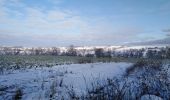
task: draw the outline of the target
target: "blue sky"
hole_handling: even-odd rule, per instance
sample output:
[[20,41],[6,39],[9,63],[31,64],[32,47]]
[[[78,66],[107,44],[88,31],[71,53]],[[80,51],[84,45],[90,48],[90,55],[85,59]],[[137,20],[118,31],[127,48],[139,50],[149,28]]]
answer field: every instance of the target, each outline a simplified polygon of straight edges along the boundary
[[73,44],[78,46],[89,45],[117,45],[136,42],[145,41],[150,41],[169,38],[170,30],[170,0],[0,0],[0,45],[14,46],[18,45],[25,46],[67,46]]

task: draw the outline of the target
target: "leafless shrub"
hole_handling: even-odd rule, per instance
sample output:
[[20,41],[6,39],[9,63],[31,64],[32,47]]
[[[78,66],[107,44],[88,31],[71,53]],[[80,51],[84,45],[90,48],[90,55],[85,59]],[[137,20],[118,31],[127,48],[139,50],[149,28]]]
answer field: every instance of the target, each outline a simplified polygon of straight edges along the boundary
[[126,73],[125,76],[127,76],[135,72],[135,70],[148,69],[156,70],[160,70],[161,69],[163,64],[162,63],[161,61],[155,60],[140,60],[138,61],[133,65],[126,69]]
[[63,98],[61,94],[62,90],[61,91],[62,87],[64,90],[63,79],[59,80],[61,79],[55,79],[50,86],[49,90],[46,91],[46,93],[47,97],[51,100],[60,99],[58,98],[62,99]]
[[55,97],[56,92],[57,94],[56,86],[57,88],[57,83],[54,81],[50,87],[50,93],[49,97],[50,99],[54,99]]
[[[137,100],[141,99],[142,96],[147,95],[153,95],[163,99],[164,100],[168,100],[170,99],[169,94],[170,96],[170,81],[169,79],[170,77],[168,72],[170,67],[164,68],[160,62],[150,62],[145,63],[143,62],[140,62],[134,66],[139,65],[141,69],[137,69],[137,70],[133,77],[131,76],[121,79],[114,78],[112,79],[108,79],[101,82],[101,81],[96,80],[92,83],[91,84],[91,88],[87,88],[86,91],[87,93],[83,95],[79,96],[77,96],[75,91],[72,89],[71,88],[70,94],[73,99],[90,100]],[[143,66],[145,65],[146,67]]]
[[73,86],[69,86],[71,87],[67,87],[67,93],[69,97],[70,100],[81,100],[79,99],[83,97],[80,96],[76,94],[78,93],[76,93]]
[[23,93],[21,89],[17,89],[16,91],[13,99],[16,100],[21,100],[22,98]]
[[4,74],[4,68],[0,66],[0,75]]

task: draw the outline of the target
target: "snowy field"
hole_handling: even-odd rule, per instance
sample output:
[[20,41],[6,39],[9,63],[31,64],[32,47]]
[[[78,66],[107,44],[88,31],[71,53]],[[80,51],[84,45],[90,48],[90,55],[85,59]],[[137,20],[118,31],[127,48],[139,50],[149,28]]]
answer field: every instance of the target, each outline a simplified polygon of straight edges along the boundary
[[36,100],[41,99],[41,100],[45,99],[49,99],[50,95],[51,94],[60,99],[64,97],[65,98],[67,98],[67,91],[72,87],[76,93],[76,94],[80,94],[85,93],[86,89],[90,86],[93,81],[99,80],[116,77],[121,77],[124,73],[126,69],[127,68],[133,64],[131,63],[126,63],[120,62],[122,63],[102,63],[82,64],[61,65],[60,65],[49,68],[45,67],[41,68],[34,68],[23,70],[16,70],[9,74],[0,75],[0,100],[4,100],[13,99],[13,96],[16,95],[16,91],[22,92],[22,99],[25,100]]

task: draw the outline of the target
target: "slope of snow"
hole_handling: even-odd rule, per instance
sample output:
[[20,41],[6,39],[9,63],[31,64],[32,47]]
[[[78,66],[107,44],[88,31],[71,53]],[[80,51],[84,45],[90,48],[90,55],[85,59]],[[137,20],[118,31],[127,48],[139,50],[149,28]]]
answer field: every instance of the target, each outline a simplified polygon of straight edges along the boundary
[[124,46],[116,49],[116,51],[123,51],[133,49],[144,49],[153,48],[157,48],[159,50],[158,48],[167,47],[165,46],[153,46],[155,45],[151,46],[153,45],[149,45],[147,46]]

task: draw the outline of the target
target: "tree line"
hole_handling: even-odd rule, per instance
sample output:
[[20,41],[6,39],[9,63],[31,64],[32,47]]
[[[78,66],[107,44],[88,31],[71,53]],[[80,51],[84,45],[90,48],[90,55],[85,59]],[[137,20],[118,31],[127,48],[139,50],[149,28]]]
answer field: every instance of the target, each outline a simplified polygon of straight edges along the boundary
[[170,59],[170,47],[162,47],[158,48],[158,47],[153,48],[149,48],[133,49],[124,50],[120,51],[112,50],[106,50],[102,48],[95,48],[91,50],[84,49],[78,50],[72,45],[69,47],[64,51],[63,51],[59,48],[55,47],[49,48],[40,48],[42,47],[36,48],[25,48],[27,49],[19,48],[3,47],[3,48],[1,47],[0,51],[0,55],[46,55],[63,56],[78,56],[95,57],[99,57],[97,58],[105,57],[109,57],[109,58],[113,57],[117,57],[134,58],[151,58],[168,59],[166,58]]

